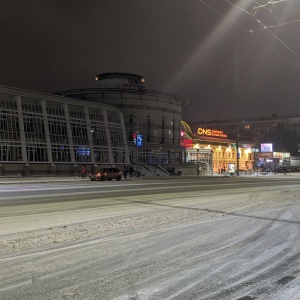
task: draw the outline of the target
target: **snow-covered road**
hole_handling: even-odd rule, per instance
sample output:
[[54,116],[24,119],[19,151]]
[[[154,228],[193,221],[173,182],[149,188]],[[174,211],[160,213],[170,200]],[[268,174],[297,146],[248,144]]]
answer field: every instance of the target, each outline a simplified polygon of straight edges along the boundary
[[[295,300],[300,298],[300,187],[298,183],[285,185],[284,181],[276,181],[263,185],[260,179],[250,179],[251,185],[237,179],[230,179],[231,186],[223,187],[221,180],[216,189],[216,180],[199,182],[199,189],[195,188],[195,181],[145,184],[145,192],[143,196],[122,192],[122,186],[118,187],[119,191],[104,199],[92,192],[83,199],[8,206],[1,207],[0,216],[0,300],[21,299],[113,299],[117,300],[134,299],[180,299],[184,300],[195,299],[278,299]],[[143,189],[143,184],[135,186],[132,182],[131,189]],[[61,196],[62,189],[57,189],[57,195]],[[47,184],[46,189],[55,188]],[[88,185],[81,185],[83,191]],[[153,192],[160,187],[160,192]],[[175,186],[174,192],[169,190]],[[9,198],[9,190],[5,196]]]

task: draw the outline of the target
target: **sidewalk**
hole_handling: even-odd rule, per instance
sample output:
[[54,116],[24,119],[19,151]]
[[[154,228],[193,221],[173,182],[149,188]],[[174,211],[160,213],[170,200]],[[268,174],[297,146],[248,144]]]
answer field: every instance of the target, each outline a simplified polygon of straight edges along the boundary
[[[0,177],[0,185],[5,184],[22,184],[33,183],[31,184],[37,183],[72,182],[87,182],[91,180],[88,176],[84,179],[78,176],[34,176],[28,177],[8,176]],[[149,176],[151,177],[142,176],[138,178],[136,177],[130,177],[128,175],[126,180],[122,176],[122,182],[127,181],[146,180],[159,180],[194,179],[198,179],[206,177],[232,177],[221,174],[223,175],[218,174],[214,174],[213,176],[209,175],[203,176],[190,175],[176,176],[166,176],[168,177],[160,176],[155,177]],[[245,177],[281,177],[300,176],[300,173],[289,173],[285,175],[283,174],[266,174],[264,175],[255,173],[250,175],[242,175],[238,177]],[[232,176],[235,177],[237,176]]]
[[72,177],[62,176],[50,177],[43,176],[21,177],[6,176],[8,177],[0,177],[0,184],[4,184],[29,183],[39,183],[58,182],[72,182],[85,181],[90,180],[89,178],[81,179],[83,178],[76,176]]
[[[0,185],[7,184],[20,184],[25,183],[23,184],[32,183],[32,184],[39,183],[43,183],[66,182],[96,182],[90,180],[88,176],[84,179],[78,176],[33,176],[27,177],[9,176],[0,177]],[[127,175],[126,181],[123,176],[121,182],[127,181],[150,180],[161,180],[184,179],[195,179],[203,177],[208,177],[206,176],[198,176],[191,175],[187,176],[141,176],[138,178],[135,176],[131,177]]]
[[[82,178],[78,176],[31,176],[27,177],[11,176],[3,176],[5,177],[0,177],[0,185],[3,184],[7,184],[38,183],[43,183],[62,182],[92,182],[88,176],[86,178]],[[127,177],[126,181],[132,181],[138,179],[135,177]],[[122,176],[122,181],[125,181],[125,180]]]

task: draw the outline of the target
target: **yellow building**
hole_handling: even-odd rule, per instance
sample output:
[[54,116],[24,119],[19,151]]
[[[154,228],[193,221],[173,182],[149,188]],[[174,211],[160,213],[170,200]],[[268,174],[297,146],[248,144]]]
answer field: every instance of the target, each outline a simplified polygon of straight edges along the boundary
[[[206,164],[210,173],[220,173],[224,171],[229,172],[235,172],[237,169],[237,164],[239,164],[239,170],[246,171],[253,169],[254,165],[254,154],[252,151],[254,145],[253,143],[237,140],[228,139],[227,134],[219,130],[203,128],[198,128],[197,133],[192,133],[189,128],[185,126],[185,131],[187,128],[189,132],[186,132],[184,138],[184,143],[186,146],[186,158],[187,162],[192,162],[198,165],[199,163]],[[239,158],[237,158],[237,145],[238,143]]]

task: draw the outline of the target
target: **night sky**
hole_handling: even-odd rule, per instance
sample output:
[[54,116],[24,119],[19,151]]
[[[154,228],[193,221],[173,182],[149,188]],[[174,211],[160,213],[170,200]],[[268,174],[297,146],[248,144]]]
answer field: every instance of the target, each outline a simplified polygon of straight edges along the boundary
[[294,0],[145,0],[5,0],[1,0],[0,21],[0,85],[50,93],[65,89],[97,87],[94,77],[98,73],[115,72],[126,72],[145,76],[147,89],[168,92],[178,94],[188,99],[190,103],[184,110],[183,116],[186,121],[214,120],[234,118],[267,117],[274,113],[281,115],[300,115],[300,21],[300,0]]

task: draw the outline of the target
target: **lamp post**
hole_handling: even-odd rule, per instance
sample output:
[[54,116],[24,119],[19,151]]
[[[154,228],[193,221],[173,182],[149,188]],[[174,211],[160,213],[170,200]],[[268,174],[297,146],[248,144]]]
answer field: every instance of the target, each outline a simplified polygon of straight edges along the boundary
[[137,169],[137,173],[138,171],[139,161],[139,157],[138,142],[138,131],[136,131],[136,155]]
[[138,120],[139,122],[138,113],[136,116],[136,156],[137,170],[136,170],[138,175],[139,171],[139,157],[138,142],[138,136],[139,132],[138,127],[139,129],[139,124]]
[[197,173],[197,177],[199,174],[199,149],[197,149],[197,158],[196,156],[197,162],[197,172],[196,170]]
[[94,137],[96,130],[96,125],[93,125],[90,130],[91,134],[92,142],[92,149],[93,147],[92,151],[94,156],[94,164],[91,169],[92,173],[94,173],[97,166],[97,162],[94,146],[94,141],[95,135]]
[[237,167],[236,172],[237,176],[239,176],[239,133],[237,129],[236,131],[236,149],[237,153],[236,158]]

